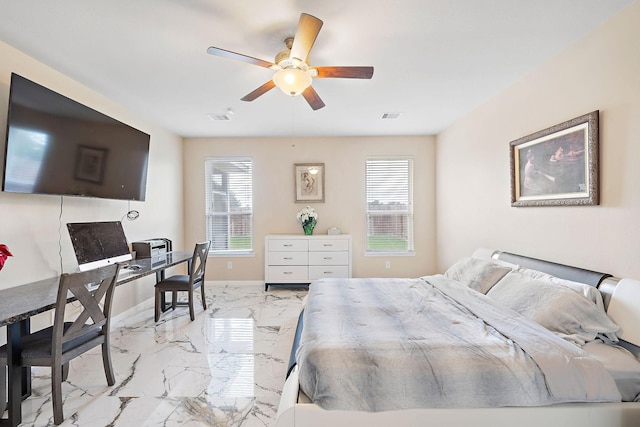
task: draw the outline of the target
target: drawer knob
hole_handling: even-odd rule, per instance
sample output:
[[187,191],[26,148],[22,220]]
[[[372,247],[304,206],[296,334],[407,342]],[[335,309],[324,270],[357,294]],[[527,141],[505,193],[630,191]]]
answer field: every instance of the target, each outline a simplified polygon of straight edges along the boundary
[[290,244],[285,244],[282,246],[287,247],[291,247],[294,245]]
[[285,260],[291,260],[294,258],[290,257],[284,257]]
[[331,260],[333,258],[331,257],[324,257],[323,259],[327,260]]
[[330,271],[324,271],[323,274],[331,274],[334,272]]
[[290,272],[284,272],[284,274],[285,274],[289,275],[294,273]]
[[333,246],[333,244],[325,244],[322,246],[329,247]]

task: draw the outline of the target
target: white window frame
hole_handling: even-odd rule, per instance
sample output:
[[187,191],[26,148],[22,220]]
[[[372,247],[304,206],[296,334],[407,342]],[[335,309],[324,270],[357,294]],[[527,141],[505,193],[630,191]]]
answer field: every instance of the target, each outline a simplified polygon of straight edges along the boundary
[[[246,156],[221,156],[217,157],[209,157],[205,158],[205,227],[206,239],[213,241],[209,253],[210,256],[232,256],[236,257],[247,256],[255,256],[254,252],[255,242],[253,225],[254,221],[253,202],[253,158]],[[213,205],[213,199],[215,191],[210,175],[217,163],[249,162],[251,166],[251,171],[250,206],[248,210],[240,211],[231,211],[230,208],[222,212],[214,212]],[[229,242],[233,236],[228,232],[231,228],[229,220],[229,227],[226,235],[227,242],[227,249],[216,249],[215,240],[216,236],[213,233],[213,226],[210,227],[210,218],[227,216],[229,219],[233,216],[241,216],[243,215],[250,215],[250,219],[248,225],[250,228],[250,248],[240,249],[229,249]]]
[[[382,256],[386,257],[393,256],[415,256],[414,245],[414,223],[413,200],[413,173],[414,161],[413,157],[405,156],[386,156],[382,157],[367,157],[365,160],[365,225],[365,256]],[[376,161],[408,161],[407,204],[407,210],[395,210],[391,211],[393,214],[404,213],[407,217],[406,231],[407,235],[407,248],[400,249],[386,248],[382,250],[370,250],[369,247],[370,230],[369,225],[369,220],[372,215],[385,215],[379,211],[371,210],[369,204],[369,178],[368,174],[369,162]]]

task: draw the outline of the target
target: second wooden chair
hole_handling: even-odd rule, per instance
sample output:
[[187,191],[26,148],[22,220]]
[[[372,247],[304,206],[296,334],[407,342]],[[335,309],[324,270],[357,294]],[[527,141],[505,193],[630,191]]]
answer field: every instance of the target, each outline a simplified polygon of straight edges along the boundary
[[201,243],[197,243],[194,250],[193,256],[189,265],[189,274],[185,275],[174,275],[155,284],[155,321],[158,321],[162,312],[166,311],[169,307],[163,301],[163,296],[168,292],[172,293],[171,309],[175,309],[177,305],[177,292],[188,292],[188,303],[191,321],[195,320],[194,303],[194,290],[200,287],[203,309],[206,310],[205,289],[204,283],[205,279],[205,270],[210,244],[209,240]]

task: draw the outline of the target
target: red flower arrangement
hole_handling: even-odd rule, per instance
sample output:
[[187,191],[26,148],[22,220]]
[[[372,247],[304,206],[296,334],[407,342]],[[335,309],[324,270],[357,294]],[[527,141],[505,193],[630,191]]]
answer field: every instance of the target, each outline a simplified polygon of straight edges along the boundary
[[0,244],[0,270],[2,269],[6,261],[9,256],[13,256],[6,245],[4,244]]

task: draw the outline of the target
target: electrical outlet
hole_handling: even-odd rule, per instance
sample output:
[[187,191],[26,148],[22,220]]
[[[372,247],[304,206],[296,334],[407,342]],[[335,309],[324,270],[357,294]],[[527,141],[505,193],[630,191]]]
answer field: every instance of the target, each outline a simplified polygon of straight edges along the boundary
[[390,269],[391,267],[391,262],[389,261],[385,261],[385,267],[386,269]]
[[228,261],[227,264],[227,269],[231,270],[232,268],[233,270],[233,263],[230,261]]

